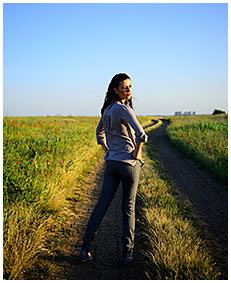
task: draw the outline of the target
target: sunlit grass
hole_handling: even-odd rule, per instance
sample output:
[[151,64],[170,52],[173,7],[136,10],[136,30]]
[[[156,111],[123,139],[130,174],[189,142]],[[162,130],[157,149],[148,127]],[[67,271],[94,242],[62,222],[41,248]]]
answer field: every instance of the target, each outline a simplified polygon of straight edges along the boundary
[[169,138],[170,142],[189,157],[197,161],[202,166],[209,170],[221,183],[227,184],[228,180],[228,125],[227,116],[223,115],[211,116],[180,117],[170,117],[171,124],[168,127],[166,132]]
[[[69,119],[54,117],[47,118],[38,117],[26,118],[5,118],[3,126],[4,142],[3,152],[4,164],[4,258],[4,279],[22,279],[38,263],[37,258],[42,255],[54,255],[57,249],[66,241],[65,234],[61,232],[74,216],[68,200],[81,189],[89,172],[102,153],[95,140],[95,131],[99,118],[89,117],[77,117]],[[41,278],[44,274],[36,274]],[[44,266],[42,272],[48,267]]]
[[[68,226],[76,216],[70,206],[70,200],[82,201],[86,179],[99,158],[104,154],[101,148],[96,144],[95,131],[99,118],[95,117],[73,117],[69,118],[55,117],[29,117],[19,118],[4,118],[4,146],[3,151],[4,177],[4,279],[48,279],[54,265],[43,262],[41,256],[55,256],[57,251],[68,242],[67,235],[63,231],[68,230]],[[189,220],[184,219],[188,209],[187,204],[178,201],[173,188],[164,175],[152,149],[149,136],[149,143],[144,146],[144,158],[146,163],[142,170],[138,196],[140,213],[142,214],[142,221],[147,241],[145,252],[149,266],[148,275],[154,279],[217,279],[219,275],[213,265],[210,257],[204,249],[204,245]],[[151,124],[151,120],[159,117],[139,116],[139,120],[143,126]],[[148,134],[162,123],[162,121],[146,130]]]

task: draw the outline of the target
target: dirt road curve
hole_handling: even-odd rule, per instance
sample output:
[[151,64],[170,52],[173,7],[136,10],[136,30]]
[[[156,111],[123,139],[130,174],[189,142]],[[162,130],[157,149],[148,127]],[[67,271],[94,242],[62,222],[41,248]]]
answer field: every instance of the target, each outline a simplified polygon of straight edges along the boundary
[[173,148],[164,133],[168,125],[168,121],[164,121],[164,125],[156,130],[152,138],[152,142],[156,150],[157,150],[158,158],[163,165],[167,175],[172,179],[177,189],[180,193],[183,199],[187,199],[191,204],[193,211],[207,227],[207,233],[206,238],[209,240],[214,257],[227,271],[228,234],[228,197],[227,188],[218,183],[202,170],[192,161],[186,158],[180,153]]
[[[158,156],[170,178],[172,178],[176,187],[184,199],[188,199],[192,205],[193,210],[207,226],[208,235],[207,238],[211,243],[211,247],[214,251],[215,258],[227,271],[227,190],[213,180],[201,170],[197,168],[193,162],[185,158],[173,149],[164,134],[167,124],[166,122],[164,126],[160,127],[155,133],[152,140],[154,146],[157,150]],[[81,241],[76,242],[76,237],[72,239],[64,254],[55,259],[59,267],[56,273],[52,279],[85,280],[139,280],[148,279],[145,274],[145,265],[144,258],[140,251],[142,247],[142,241],[138,225],[136,225],[136,240],[134,253],[136,260],[130,267],[122,267],[121,262],[122,249],[121,232],[122,219],[121,208],[121,188],[119,188],[115,197],[101,225],[97,236],[93,243],[92,248],[93,260],[82,264],[78,263],[77,257],[80,251]],[[76,222],[71,229],[78,230],[80,240],[84,233],[87,222],[95,204],[100,191],[103,174],[103,160],[97,169],[98,175],[92,175],[93,185],[90,185],[87,192],[86,201],[82,203],[80,208],[81,214]]]

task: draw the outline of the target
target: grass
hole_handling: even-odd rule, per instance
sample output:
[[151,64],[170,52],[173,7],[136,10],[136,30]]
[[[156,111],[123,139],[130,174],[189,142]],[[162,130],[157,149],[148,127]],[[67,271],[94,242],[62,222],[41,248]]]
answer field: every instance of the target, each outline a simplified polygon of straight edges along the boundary
[[[4,213],[4,279],[30,279],[30,274],[35,273],[34,277],[47,279],[53,267],[43,263],[37,258],[46,255],[54,255],[61,245],[65,244],[69,237],[62,232],[74,216],[70,208],[69,198],[82,190],[86,178],[102,153],[95,140],[95,129],[99,118],[89,117],[77,117],[69,119],[54,117],[46,118],[40,117],[30,118],[5,118],[3,123],[4,145],[3,149],[4,175],[3,181]],[[40,270],[38,275],[35,270]]]
[[[96,144],[95,135],[96,126],[99,118],[89,117],[72,117],[68,118],[56,117],[29,117],[19,118],[5,118],[3,123],[4,145],[3,149],[4,177],[4,248],[4,279],[48,279],[56,265],[42,260],[43,256],[55,256],[62,246],[67,245],[69,234],[62,231],[67,231],[71,222],[76,216],[70,206],[70,200],[74,199],[77,203],[82,201],[86,179],[91,170],[103,153],[100,147]],[[205,243],[201,240],[198,232],[187,218],[189,208],[186,203],[178,201],[176,192],[170,181],[165,176],[160,164],[156,161],[155,152],[152,147],[149,141],[144,147],[144,158],[146,163],[142,170],[138,196],[139,210],[142,216],[142,226],[145,232],[146,246],[145,253],[149,264],[148,275],[152,279],[220,279],[220,274],[205,247]],[[154,117],[138,117],[143,126],[149,125]],[[150,136],[152,131],[162,123],[160,122],[146,130]]]
[[185,117],[171,117],[170,119],[171,123],[166,132],[171,143],[190,158],[197,161],[199,165],[206,169],[220,182],[227,185],[228,183],[228,124],[227,115],[209,115],[205,116]]
[[[145,247],[143,252],[146,256],[148,265],[147,273],[150,279],[155,280],[194,280],[221,279],[221,273],[213,261],[206,247],[206,243],[201,239],[200,234],[188,217],[190,210],[188,204],[178,200],[178,196],[172,183],[164,174],[160,163],[156,160],[155,151],[150,141],[143,147],[143,154],[146,163],[142,170],[138,192],[138,206],[139,214],[143,216],[141,222],[145,237]],[[155,126],[147,130],[150,137]]]

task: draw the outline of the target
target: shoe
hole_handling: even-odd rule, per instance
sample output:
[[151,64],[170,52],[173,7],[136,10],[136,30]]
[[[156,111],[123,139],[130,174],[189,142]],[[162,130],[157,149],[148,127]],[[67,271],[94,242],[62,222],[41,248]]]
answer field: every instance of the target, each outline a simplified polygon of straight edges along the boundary
[[92,256],[90,252],[86,252],[85,250],[81,250],[79,256],[79,260],[80,262],[84,262],[92,260]]
[[134,263],[134,256],[124,256],[122,260],[122,261],[124,265],[128,265],[132,263],[133,261]]

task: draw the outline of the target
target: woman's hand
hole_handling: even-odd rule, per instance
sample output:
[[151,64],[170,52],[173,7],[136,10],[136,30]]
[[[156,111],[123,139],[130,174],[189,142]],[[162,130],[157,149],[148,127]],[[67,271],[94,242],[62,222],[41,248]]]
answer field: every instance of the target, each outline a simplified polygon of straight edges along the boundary
[[142,160],[142,147],[143,143],[139,143],[139,145],[138,143],[135,150],[134,150],[132,154],[134,158],[138,160]]
[[132,154],[134,159],[138,160],[142,160],[142,155],[140,150],[138,153],[136,149],[135,152],[134,150]]
[[101,144],[102,147],[105,152],[106,154],[108,150],[108,148],[106,144]]

